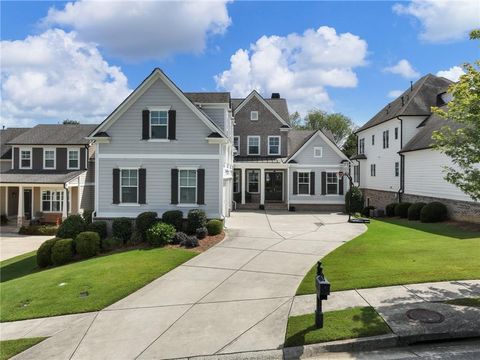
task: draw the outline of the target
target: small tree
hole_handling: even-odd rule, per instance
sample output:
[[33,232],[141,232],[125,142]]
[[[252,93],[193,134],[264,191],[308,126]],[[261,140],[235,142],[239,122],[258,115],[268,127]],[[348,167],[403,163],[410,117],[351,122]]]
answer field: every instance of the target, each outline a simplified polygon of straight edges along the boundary
[[298,111],[296,111],[290,115],[290,125],[295,129],[303,129],[304,127],[302,124],[302,119]]
[[345,155],[349,158],[353,157],[352,156],[357,154],[357,136],[352,132],[347,138],[342,147],[342,150]]
[[80,122],[76,120],[66,119],[63,121],[64,126],[65,125],[79,125],[80,123]]
[[341,144],[352,132],[354,124],[350,118],[340,113],[328,113],[324,111],[320,110],[311,110],[308,114],[305,120],[306,124],[306,128],[310,130],[328,130],[332,132],[334,139],[335,144]]

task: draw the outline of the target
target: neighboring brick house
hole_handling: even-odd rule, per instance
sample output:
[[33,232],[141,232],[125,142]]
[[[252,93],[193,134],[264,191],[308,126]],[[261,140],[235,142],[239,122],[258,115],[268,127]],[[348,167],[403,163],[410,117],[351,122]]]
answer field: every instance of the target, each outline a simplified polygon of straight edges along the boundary
[[81,213],[87,209],[93,209],[94,188],[93,173],[94,151],[90,141],[85,138],[97,125],[38,125],[32,128],[26,129],[15,128],[3,130],[1,135],[2,159],[2,169],[0,175],[0,212],[10,217],[16,217],[18,226],[32,220],[38,220],[46,222],[55,222],[64,218],[69,214]]

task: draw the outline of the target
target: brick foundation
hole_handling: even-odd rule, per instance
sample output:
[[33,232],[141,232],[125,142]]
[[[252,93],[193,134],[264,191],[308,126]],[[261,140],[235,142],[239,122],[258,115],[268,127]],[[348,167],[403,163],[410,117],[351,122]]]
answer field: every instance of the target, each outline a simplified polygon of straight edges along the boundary
[[[381,209],[385,209],[386,205],[398,202],[398,196],[396,192],[392,192],[379,190],[367,189],[361,189],[365,200],[365,206],[369,205]],[[367,205],[367,198],[369,199],[369,203]]]

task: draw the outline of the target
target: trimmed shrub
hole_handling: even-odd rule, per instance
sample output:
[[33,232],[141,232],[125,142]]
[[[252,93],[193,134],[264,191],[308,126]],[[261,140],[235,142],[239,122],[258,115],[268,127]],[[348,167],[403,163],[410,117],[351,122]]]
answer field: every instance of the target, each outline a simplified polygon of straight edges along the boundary
[[408,220],[418,220],[420,219],[420,215],[422,208],[427,204],[423,202],[418,202],[413,204],[408,208]]
[[139,231],[134,231],[132,234],[131,238],[127,241],[127,245],[133,246],[141,243],[145,240],[144,239]]
[[181,231],[183,228],[183,212],[179,210],[170,210],[172,211],[167,211],[163,213],[162,218],[162,222],[172,225],[176,228],[177,231]]
[[196,235],[197,239],[201,240],[202,239],[206,238],[208,234],[208,231],[206,227],[201,227],[203,228],[198,228],[196,231]]
[[184,239],[180,245],[185,247],[188,248],[193,248],[198,246],[199,244],[198,239],[194,236],[187,236],[187,237],[185,240]]
[[132,232],[132,222],[129,218],[123,217],[119,218],[115,218],[113,221],[112,226],[112,235],[115,237],[122,239],[123,243],[125,243],[131,238]]
[[213,220],[209,220],[207,224],[208,234],[212,236],[214,236],[220,234],[223,230],[223,223],[221,220],[215,219],[211,219]]
[[84,210],[82,216],[86,224],[88,225],[92,223],[92,215],[94,211],[89,209],[88,210]]
[[395,216],[395,208],[397,204],[398,203],[391,203],[387,205],[386,204],[385,212],[387,217],[391,217]]
[[362,216],[369,217],[370,217],[370,211],[375,209],[375,207],[373,206],[366,206],[368,207],[364,207],[361,212]]
[[99,234],[91,231],[86,231],[88,232],[83,232],[78,235],[75,240],[75,249],[81,258],[88,258],[92,257],[96,255],[100,252],[100,248],[101,242]]
[[53,236],[57,234],[59,227],[55,225],[31,225],[27,226],[22,226],[19,230],[19,234],[28,235],[40,235],[47,236],[51,235]]
[[188,212],[187,221],[187,233],[190,234],[195,234],[196,230],[197,229],[206,226],[207,220],[206,214],[203,210],[199,209],[193,209]]
[[163,246],[170,242],[175,234],[175,229],[172,225],[164,223],[159,222],[159,223],[154,224],[151,228],[147,230],[147,242],[152,246]]
[[48,266],[53,265],[51,257],[52,253],[52,249],[54,245],[59,239],[60,238],[54,238],[47,240],[41,244],[37,251],[36,258],[37,263],[39,267],[43,268]]
[[65,239],[68,238],[76,238],[76,236],[82,232],[86,231],[86,224],[82,216],[78,215],[70,215],[62,222],[58,229],[57,237]]
[[57,266],[65,264],[73,260],[74,252],[74,244],[73,239],[58,239],[54,244],[51,251],[52,252],[51,257],[52,263]]
[[105,239],[107,236],[107,225],[106,221],[96,221],[91,223],[87,226],[87,230],[89,231],[96,232],[100,237],[100,239]]
[[182,232],[177,232],[173,237],[171,243],[172,241],[172,244],[180,245],[181,244],[185,241],[188,240],[188,236],[189,237],[186,233]]
[[439,202],[431,202],[423,207],[420,213],[420,220],[425,223],[440,222],[446,220],[448,216],[448,212],[447,208],[443,203]]
[[5,214],[1,214],[3,215],[0,215],[0,225],[7,225],[9,222],[8,218]]
[[119,248],[123,245],[123,240],[119,238],[111,236],[101,240],[101,247],[102,251],[107,252]]
[[157,212],[143,212],[137,216],[135,223],[135,229],[139,232],[143,239],[146,239],[146,233],[149,228],[158,221],[158,216]]
[[408,216],[408,210],[411,205],[411,203],[407,202],[404,202],[396,204],[395,209],[395,216],[398,216],[402,218],[407,218]]
[[[362,193],[358,187],[353,187],[347,191],[345,195],[345,208],[347,213],[357,213],[362,211],[364,202],[363,194]],[[352,193],[351,197],[351,207],[350,204],[350,193]]]

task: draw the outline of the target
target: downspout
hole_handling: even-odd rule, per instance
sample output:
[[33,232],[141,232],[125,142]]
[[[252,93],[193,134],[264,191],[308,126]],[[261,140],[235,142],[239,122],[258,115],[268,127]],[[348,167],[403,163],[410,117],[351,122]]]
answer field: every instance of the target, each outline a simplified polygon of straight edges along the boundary
[[[400,187],[398,191],[397,192],[398,198],[398,202],[401,203],[402,201],[402,195],[404,192],[404,171],[405,165],[404,167],[405,161],[403,153],[399,153],[400,157],[400,164],[399,168],[400,174]],[[399,117],[398,118],[400,121],[400,152],[403,147],[403,121],[404,120]]]

